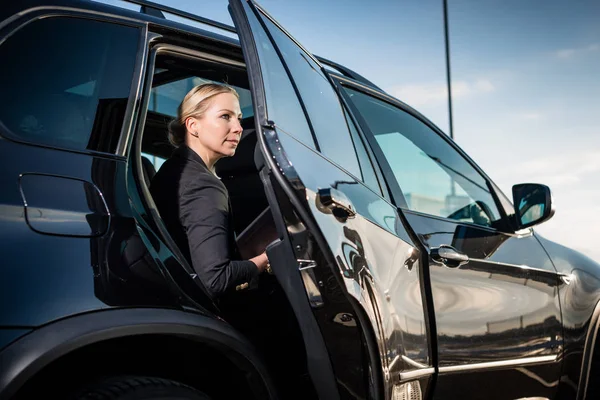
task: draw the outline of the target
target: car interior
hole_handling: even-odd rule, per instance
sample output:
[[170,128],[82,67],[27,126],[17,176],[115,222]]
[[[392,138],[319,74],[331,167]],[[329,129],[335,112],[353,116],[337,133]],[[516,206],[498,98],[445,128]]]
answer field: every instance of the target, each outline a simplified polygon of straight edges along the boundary
[[[141,139],[141,153],[133,156],[141,156],[143,179],[147,188],[163,161],[168,159],[175,149],[168,141],[168,124],[176,114],[177,108],[187,92],[197,85],[206,82],[225,83],[235,88],[240,96],[240,104],[243,115],[242,125],[244,129],[235,156],[219,160],[215,167],[217,175],[228,189],[238,245],[245,260],[256,255],[264,249],[266,245],[278,237],[259,171],[265,163],[258,146],[247,74],[245,69],[197,59],[193,60],[169,54],[159,54],[156,61],[155,70],[145,123]],[[299,379],[307,379],[306,357],[295,315],[275,275],[262,273],[257,287],[249,289],[255,291],[254,295],[264,299],[264,312],[257,324],[264,324],[265,335],[269,335],[270,348],[267,358],[276,360],[280,357],[294,358],[294,375]],[[165,241],[171,248],[175,243],[163,234]],[[180,277],[186,275],[182,269],[178,272]],[[158,216],[158,212],[149,214]]]
[[234,218],[235,231],[238,236],[262,213],[267,209],[268,204],[258,172],[257,162],[260,166],[262,156],[258,149],[250,94],[245,70],[211,62],[192,61],[185,59],[174,60],[171,55],[157,58],[152,91],[149,103],[142,141],[142,164],[144,168],[145,179],[148,186],[157,170],[157,165],[151,159],[167,160],[175,149],[168,141],[168,124],[176,114],[177,107],[187,92],[197,85],[206,82],[226,83],[232,86],[238,91],[243,115],[242,125],[244,129],[241,140],[234,157],[222,159],[215,166],[217,175],[228,189]]

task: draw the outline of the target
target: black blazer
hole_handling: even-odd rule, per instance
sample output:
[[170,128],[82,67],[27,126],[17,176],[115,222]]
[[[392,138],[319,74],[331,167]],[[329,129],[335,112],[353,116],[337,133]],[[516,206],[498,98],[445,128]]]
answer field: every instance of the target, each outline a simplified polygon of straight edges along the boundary
[[249,283],[258,275],[258,268],[251,260],[241,261],[236,244],[228,193],[223,183],[209,170],[200,156],[186,145],[181,145],[162,166],[151,181],[150,191],[161,216],[169,232],[184,255],[191,264],[211,295],[215,299],[226,293],[235,291],[237,286]]

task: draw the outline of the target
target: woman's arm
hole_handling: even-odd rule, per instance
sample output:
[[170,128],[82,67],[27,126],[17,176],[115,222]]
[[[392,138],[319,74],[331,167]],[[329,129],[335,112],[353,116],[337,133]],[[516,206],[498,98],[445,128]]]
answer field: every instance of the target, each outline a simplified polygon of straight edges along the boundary
[[230,259],[232,242],[229,230],[227,193],[210,175],[198,174],[195,178],[179,191],[179,218],[187,236],[193,268],[213,298],[217,297],[241,284],[248,283],[266,268],[268,261],[264,253],[249,260],[239,261]]

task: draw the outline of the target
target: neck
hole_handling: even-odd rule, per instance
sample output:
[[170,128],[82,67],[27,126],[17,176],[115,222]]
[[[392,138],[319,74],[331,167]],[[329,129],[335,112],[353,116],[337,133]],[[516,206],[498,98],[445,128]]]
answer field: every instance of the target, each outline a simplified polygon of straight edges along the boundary
[[190,148],[197,153],[204,162],[206,166],[210,171],[214,173],[214,166],[220,157],[213,152],[198,144],[192,143],[186,143]]

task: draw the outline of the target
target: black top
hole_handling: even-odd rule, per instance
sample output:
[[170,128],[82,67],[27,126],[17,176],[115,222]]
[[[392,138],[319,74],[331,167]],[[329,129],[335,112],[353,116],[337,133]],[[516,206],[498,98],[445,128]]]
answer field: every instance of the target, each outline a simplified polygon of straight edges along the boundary
[[251,260],[241,261],[236,245],[228,194],[226,187],[208,168],[200,156],[186,145],[181,145],[161,167],[151,182],[150,191],[162,218],[169,232],[180,249],[191,264],[212,297],[216,298],[227,292],[235,291],[236,286],[251,282],[258,274],[258,268]]

